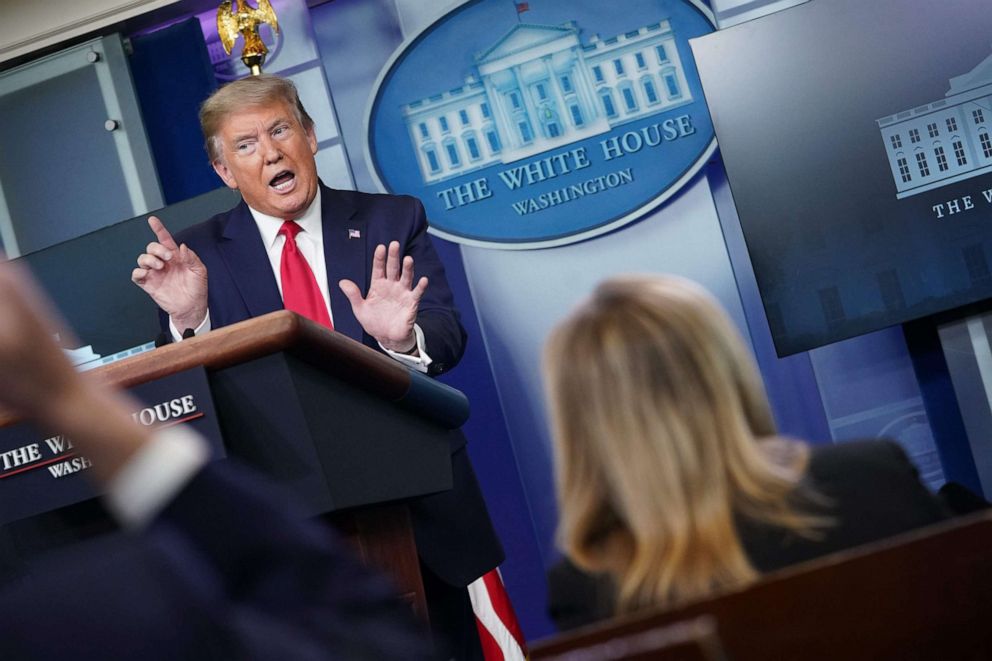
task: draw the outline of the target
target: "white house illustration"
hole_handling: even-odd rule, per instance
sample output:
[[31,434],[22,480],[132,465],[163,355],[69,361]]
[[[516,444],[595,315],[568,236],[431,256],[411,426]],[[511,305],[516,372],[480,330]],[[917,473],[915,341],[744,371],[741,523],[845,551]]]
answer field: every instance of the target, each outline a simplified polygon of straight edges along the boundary
[[969,73],[952,78],[945,98],[916,108],[878,119],[877,123],[880,128],[899,199],[907,197],[992,171],[992,138],[989,131],[992,118],[992,54]]
[[572,21],[559,26],[518,24],[491,47],[475,56],[474,71],[462,86],[407,104],[402,110],[425,183],[433,183],[496,163],[508,163],[605,132],[620,124],[680,106],[693,101],[668,19],[603,40],[594,35],[587,45],[580,42],[580,28]]

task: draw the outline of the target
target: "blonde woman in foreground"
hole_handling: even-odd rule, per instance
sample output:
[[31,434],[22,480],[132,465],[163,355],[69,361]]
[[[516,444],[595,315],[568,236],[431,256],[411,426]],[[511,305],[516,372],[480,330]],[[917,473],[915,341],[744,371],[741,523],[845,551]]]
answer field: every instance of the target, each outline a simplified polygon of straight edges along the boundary
[[552,333],[544,358],[546,385],[553,426],[560,517],[559,540],[567,558],[550,571],[550,612],[559,627],[564,629],[649,606],[671,605],[751,582],[764,572],[945,519],[942,505],[922,484],[903,450],[892,441],[868,441],[816,447],[777,436],[766,395],[753,360],[729,318],[701,287],[678,277],[618,277],[604,283]]

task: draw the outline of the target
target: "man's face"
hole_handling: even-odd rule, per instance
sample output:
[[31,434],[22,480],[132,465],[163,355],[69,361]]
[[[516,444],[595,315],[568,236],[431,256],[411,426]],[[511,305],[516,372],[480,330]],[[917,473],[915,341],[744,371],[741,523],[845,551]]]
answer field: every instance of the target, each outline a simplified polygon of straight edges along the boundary
[[221,155],[213,164],[214,169],[229,188],[239,190],[249,206],[267,215],[285,219],[294,219],[303,214],[316,196],[318,182],[314,156],[317,150],[317,142],[312,128],[308,131],[301,126],[289,105],[280,100],[267,105],[248,108],[231,113],[223,122],[218,133],[221,145]]

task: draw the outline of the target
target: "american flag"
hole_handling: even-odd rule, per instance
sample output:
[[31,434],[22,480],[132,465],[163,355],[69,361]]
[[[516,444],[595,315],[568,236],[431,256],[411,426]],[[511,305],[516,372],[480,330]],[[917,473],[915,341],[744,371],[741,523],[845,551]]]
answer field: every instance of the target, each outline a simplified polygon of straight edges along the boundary
[[516,9],[518,14],[523,13],[530,10],[529,2],[515,2]]
[[349,229],[348,232],[348,238],[351,239],[356,239],[361,237],[361,233],[360,230],[354,229]]
[[524,661],[527,657],[527,649],[522,632],[498,569],[493,569],[469,585],[468,590],[470,597],[485,661]]

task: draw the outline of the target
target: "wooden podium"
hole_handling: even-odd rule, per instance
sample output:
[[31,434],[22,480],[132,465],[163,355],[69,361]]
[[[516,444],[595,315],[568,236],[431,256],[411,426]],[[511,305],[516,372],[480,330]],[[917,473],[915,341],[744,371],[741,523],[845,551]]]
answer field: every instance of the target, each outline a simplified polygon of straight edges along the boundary
[[205,367],[227,453],[293,490],[312,514],[329,520],[354,546],[364,562],[389,574],[417,614],[426,619],[427,613],[412,527],[404,500],[451,488],[450,439],[468,416],[468,402],[462,393],[408,369],[384,355],[289,311],[279,311],[176,343],[96,369],[93,374],[124,389],[197,366]]

